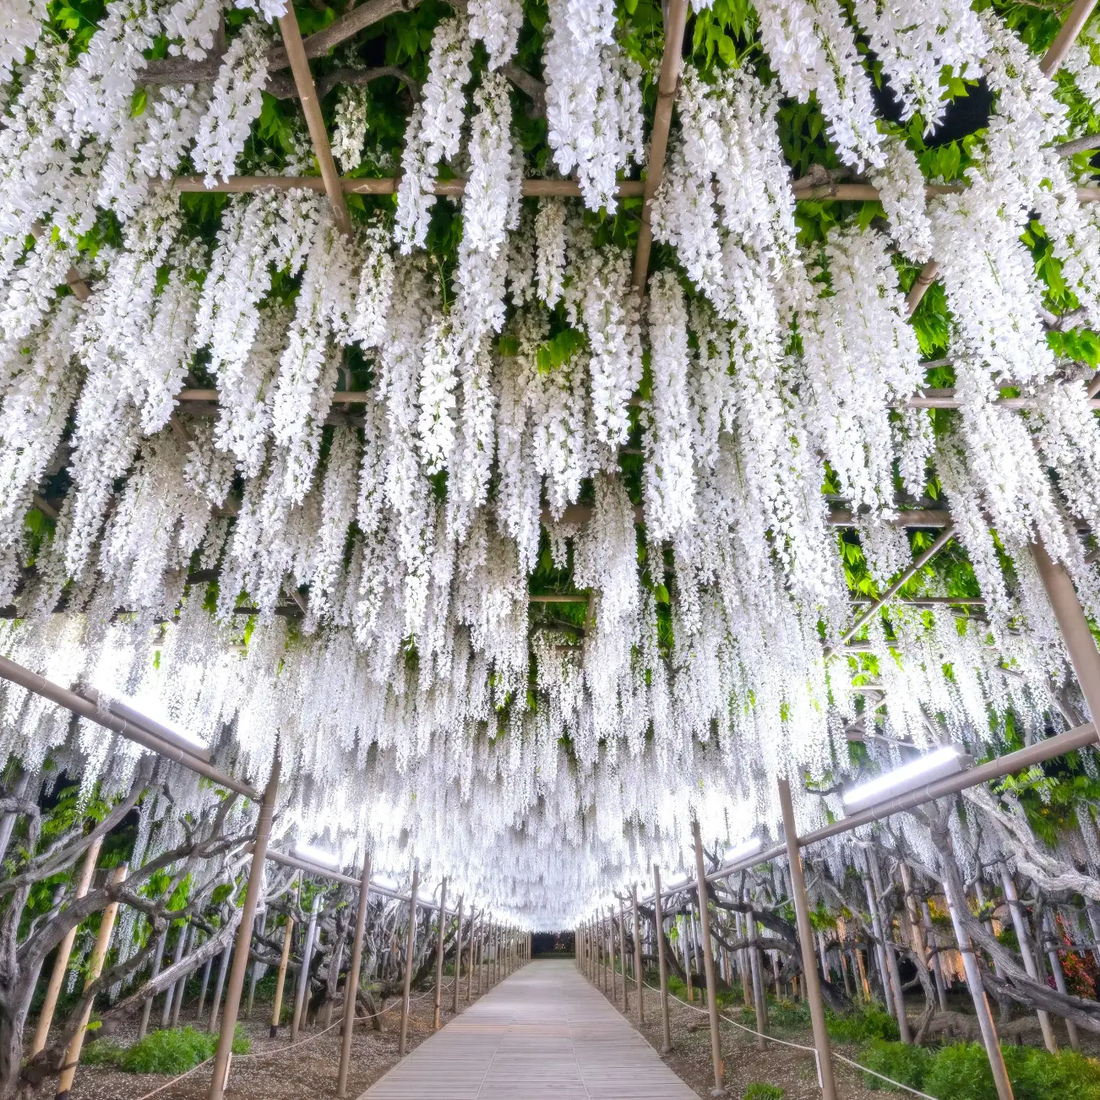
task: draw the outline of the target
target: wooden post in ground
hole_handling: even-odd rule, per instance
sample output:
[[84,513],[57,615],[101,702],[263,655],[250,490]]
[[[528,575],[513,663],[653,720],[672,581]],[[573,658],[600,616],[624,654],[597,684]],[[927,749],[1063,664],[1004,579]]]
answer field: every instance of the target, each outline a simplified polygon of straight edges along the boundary
[[[92,1003],[88,1002],[79,1025],[66,1051],[56,1094],[59,1100],[68,1097],[71,1091],[92,1011]],[[103,910],[96,941],[88,963],[85,990],[94,983],[100,975],[110,943],[119,903],[112,901]],[[127,876],[128,864],[122,863],[115,868],[110,880],[113,885],[121,884]]]
[[757,1049],[762,1051],[767,1049],[767,1041],[764,1037],[768,1023],[767,1003],[761,956],[758,944],[757,922],[753,911],[746,914],[747,937],[749,941],[749,961],[752,974],[754,1005],[756,1020],[756,1030],[762,1034],[757,1035],[755,1041]]
[[215,1054],[209,1095],[209,1100],[222,1100],[229,1079],[231,1049],[238,1017],[245,975],[247,968],[253,924],[264,877],[264,868],[279,782],[280,762],[277,754],[261,800],[249,877],[236,940],[236,949],[227,989],[218,1046]]
[[[255,990],[259,977],[260,962],[257,958],[253,958],[249,974],[249,986],[248,997],[244,1016],[245,1020],[250,1020],[254,1004]],[[257,914],[255,932],[262,938],[266,928],[266,909]]]
[[823,1100],[836,1100],[837,1094],[830,1047],[813,944],[813,935],[796,830],[790,787],[786,778],[779,779],[779,791],[799,942],[818,1063],[819,1082]]
[[716,978],[710,932],[709,908],[707,900],[705,863],[699,824],[697,818],[692,824],[697,876],[700,934],[708,1007],[714,1078],[714,1086],[711,1095],[718,1097],[724,1096],[724,1068],[722,1059],[717,1000]]
[[288,915],[285,927],[283,947],[277,977],[274,1002],[269,1035],[272,1039],[276,1038],[280,1024],[280,1019],[286,975],[287,971],[295,921],[293,916]]
[[200,987],[200,991],[196,1014],[196,1022],[201,1022],[203,1015],[208,990],[209,978],[212,967],[213,957],[208,957],[204,965]]
[[633,933],[635,957],[635,978],[638,1001],[638,1018],[640,1024],[644,1023],[644,996],[642,948],[636,884],[631,885],[631,895],[633,914]]
[[446,913],[445,903],[446,899],[447,880],[445,876],[442,880],[440,905],[438,913],[437,953],[434,998],[434,1016],[433,1025],[435,1030],[439,1029],[441,1025],[442,989],[444,934]]
[[[890,928],[885,925],[880,916],[879,921],[887,969],[888,981],[894,1000],[901,1042],[911,1043],[911,1034],[909,1028],[899,967]],[[874,889],[874,897],[877,913],[878,909],[878,900],[884,894],[877,858],[873,850],[868,848],[865,853]]]
[[484,911],[482,916],[477,941],[477,993],[480,998],[482,991],[483,972],[485,963],[486,937],[486,921]]
[[[221,1001],[232,952],[231,947],[227,945],[221,954],[218,973],[215,983],[214,992],[211,1005],[211,1013],[208,1031],[213,1032],[218,1030],[218,1024],[221,1007]],[[170,1003],[166,1003],[165,1007],[166,1011],[170,1008]],[[181,932],[181,942],[183,933]]]
[[[1015,885],[1007,868],[1003,864],[1001,870],[1004,893],[1018,941],[1018,947],[1025,970],[1030,978],[1039,982],[1038,971],[1025,916],[1019,903]],[[1058,1046],[1049,1013],[1039,1009],[1036,1014],[1039,1021],[1044,1043],[1048,1051],[1053,1054],[1058,1053]]]
[[321,896],[319,892],[314,897],[304,943],[302,960],[296,992],[294,1010],[291,1027],[291,1043],[297,1041],[300,1028],[308,1006],[309,996],[311,962],[316,934],[316,927],[321,901]]
[[944,874],[944,884],[945,894],[974,1007],[983,1041],[990,1064],[999,1100],[1014,1100],[1014,1093],[1009,1078],[972,943],[961,917],[961,912],[966,903],[965,897],[960,897],[949,879],[950,875]]
[[658,959],[659,983],[660,988],[659,997],[662,1026],[662,1053],[667,1054],[672,1050],[668,1001],[667,969],[665,956],[660,874],[658,866],[653,864],[654,890],[654,916],[656,947]]
[[457,925],[455,959],[455,973],[453,986],[452,1007],[452,1013],[458,1013],[459,993],[459,987],[461,979],[462,936],[463,904],[464,899],[460,895],[457,912]]
[[615,942],[614,919],[613,907],[608,906],[607,934],[609,949],[611,996],[612,1004],[617,1003],[618,999]]
[[[168,925],[160,935],[154,953],[150,979],[155,980],[161,971],[164,952],[166,947],[168,931]],[[150,996],[145,1001],[143,1005],[142,1014],[137,1037],[139,1042],[146,1037],[154,997]]]
[[[58,947],[53,970],[47,989],[46,996],[38,1021],[31,1049],[31,1058],[45,1048],[61,987],[65,979],[72,950],[79,926],[74,926],[65,935]],[[101,835],[91,843],[85,854],[72,901],[85,897],[90,887],[103,840]]]
[[467,973],[467,983],[465,1000],[468,1005],[471,998],[475,965],[475,946],[477,938],[477,933],[475,933],[475,914],[474,907],[471,906],[469,942],[469,955]]
[[409,909],[409,924],[400,1026],[398,1053],[399,1057],[404,1057],[406,1046],[411,986],[414,959],[417,916],[416,905],[418,882],[418,864],[414,859]]
[[628,973],[628,956],[625,933],[624,904],[620,898],[618,916],[619,950],[622,966],[622,1002],[624,1015],[629,1013],[629,999],[628,992],[629,988]]
[[[178,1025],[186,988],[186,976],[177,982],[171,1011],[170,1026],[175,1029]],[[183,957],[185,958],[194,952],[198,934],[198,930],[194,924],[190,924],[188,930],[188,937]]]
[[360,885],[359,905],[357,913],[350,966],[346,979],[341,1054],[338,1072],[337,1095],[342,1100],[347,1094],[347,1089],[356,1006],[360,975],[363,944],[365,935],[365,924],[368,907],[371,869],[369,851],[364,857]]

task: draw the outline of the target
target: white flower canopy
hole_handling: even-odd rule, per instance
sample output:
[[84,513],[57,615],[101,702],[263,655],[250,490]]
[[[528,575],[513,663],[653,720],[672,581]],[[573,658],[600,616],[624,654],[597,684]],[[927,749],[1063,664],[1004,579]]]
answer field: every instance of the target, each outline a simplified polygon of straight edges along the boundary
[[[279,831],[404,875],[414,857],[459,893],[526,927],[565,928],[651,866],[685,867],[693,819],[712,850],[777,827],[776,778],[793,777],[800,825],[810,828],[841,807],[803,784],[896,764],[906,748],[958,742],[979,753],[1004,744],[1006,714],[1027,740],[1085,715],[1043,580],[1059,576],[1093,619],[1100,606],[1092,533],[1100,529],[1100,436],[1090,375],[1100,323],[1100,193],[1086,136],[1100,114],[1100,41],[1075,10],[1042,61],[1014,8],[974,10],[962,0],[906,4],[904,22],[873,0],[758,0],[732,50],[705,45],[720,16],[675,0],[655,26],[611,0],[468,0],[440,14],[372,0],[302,40],[294,11],[275,0],[229,9],[219,0],[110,0],[89,26],[67,36],[41,0],[14,0],[0,52],[0,577],[3,655],[57,682],[133,698],[208,745],[218,768],[259,789],[280,757]],[[0,752],[36,769],[48,758],[110,792],[127,784],[141,750],[5,684]],[[934,144],[967,80],[992,104],[973,138]],[[367,63],[379,23],[390,54],[409,26],[408,65]],[[192,778],[176,775],[182,799],[208,797]],[[892,96],[875,95],[872,60]]]

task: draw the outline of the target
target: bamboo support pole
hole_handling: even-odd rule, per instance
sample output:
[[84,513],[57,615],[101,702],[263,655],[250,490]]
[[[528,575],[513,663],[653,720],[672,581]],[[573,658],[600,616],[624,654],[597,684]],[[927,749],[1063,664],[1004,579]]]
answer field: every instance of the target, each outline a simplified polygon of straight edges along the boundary
[[[165,993],[164,1003],[162,1007],[161,1024],[162,1030],[170,1025],[177,987],[182,983],[183,979],[176,979]],[[185,923],[179,930],[172,958],[172,965],[176,966],[182,959],[186,941],[187,926]],[[219,996],[221,991],[220,983],[217,988]],[[224,981],[224,974],[220,975]]]
[[608,955],[610,962],[610,973],[611,999],[613,1003],[618,1003],[618,983],[616,965],[615,937],[613,907],[608,906],[607,932],[608,948]]
[[455,970],[452,1000],[452,1013],[457,1015],[459,1002],[459,988],[462,974],[461,967],[463,942],[462,937],[463,905],[464,898],[460,896],[458,904],[455,958]]
[[724,1096],[724,1069],[722,1057],[717,1000],[716,980],[710,932],[709,908],[707,902],[706,873],[700,827],[697,818],[692,824],[697,880],[700,933],[707,998],[714,1080],[714,1085],[711,1095],[717,1097]]
[[[1025,970],[1030,978],[1036,981],[1040,981],[1035,958],[1032,949],[1032,938],[1027,927],[1026,917],[1020,904],[1015,886],[1007,867],[1002,864],[1001,871],[1004,892],[1012,923],[1017,936],[1019,950]],[[1045,1046],[1050,1053],[1055,1054],[1059,1051],[1049,1012],[1037,1010],[1036,1014],[1038,1018]]]
[[660,874],[658,864],[653,864],[654,892],[654,924],[659,976],[659,998],[662,1028],[662,1053],[666,1054],[672,1049],[668,1000],[667,969],[664,948],[664,938]]
[[[119,906],[118,901],[110,901],[103,911],[96,941],[87,966],[85,986],[86,991],[99,977],[108,951]],[[58,1083],[56,1095],[59,1099],[68,1097],[71,1091],[91,1016],[93,1004],[89,1002],[84,1011],[77,1030],[67,1048]],[[115,868],[110,879],[112,885],[120,885],[126,878],[129,866],[123,862]]]
[[624,902],[620,899],[617,916],[618,920],[619,952],[622,968],[622,1008],[625,1015],[629,1013],[628,953],[626,944],[624,910]]
[[756,1037],[755,1041],[757,1049],[762,1051],[767,1049],[767,1041],[764,1035],[767,1029],[768,1022],[767,1001],[763,975],[761,954],[758,944],[757,922],[754,913],[750,912],[747,916],[747,937],[749,941],[749,952],[753,983],[754,1008],[756,1017],[756,1031],[760,1033]]
[[409,920],[400,1024],[398,1054],[399,1058],[405,1057],[411,987],[414,959],[417,915],[416,908],[416,900],[419,878],[419,864],[414,860],[409,906]]
[[433,1026],[436,1031],[441,1025],[442,991],[443,961],[444,938],[446,911],[446,898],[447,880],[445,876],[442,880],[440,903],[438,918],[437,950],[434,1001],[434,1013]]
[[241,995],[248,962],[252,929],[264,876],[265,857],[270,837],[280,776],[280,759],[276,756],[260,804],[250,870],[236,938],[236,948],[229,979],[208,1099],[221,1100],[229,1078],[231,1049],[239,1012]]
[[321,174],[337,227],[345,234],[351,234],[351,224],[347,205],[333,158],[314,82],[310,70],[293,5],[288,5],[286,13],[278,19],[288,59]]
[[955,896],[954,886],[945,874],[944,881],[945,894],[975,1011],[979,1024],[980,1031],[990,1065],[999,1100],[1014,1100],[1014,1095],[1007,1071],[974,949],[960,914],[966,906],[966,899]]
[[[79,927],[74,925],[66,934],[58,946],[54,964],[43,1005],[39,1017],[30,1053],[32,1058],[45,1048],[61,988],[66,976],[73,946]],[[72,901],[76,901],[87,895],[95,872],[95,867],[103,842],[103,836],[98,836],[90,844],[84,856]]]
[[891,933],[891,928],[882,920],[879,900],[884,894],[878,861],[873,849],[868,848],[865,853],[872,883],[874,887],[875,911],[878,917],[879,934],[882,940],[886,966],[887,986],[894,1003],[901,1041],[908,1043],[912,1041],[904,1000],[903,990],[894,942]]
[[[260,962],[257,958],[253,958],[249,974],[249,986],[247,1002],[244,1017],[246,1021],[251,1019],[254,1003],[256,985],[259,979]],[[253,931],[263,937],[266,924],[266,911],[258,914],[256,919],[258,927]]]
[[291,1043],[296,1042],[308,1006],[310,985],[310,970],[316,934],[317,921],[322,897],[318,893],[314,898],[304,940],[302,960],[296,989],[294,1010],[291,1027]]
[[340,1099],[346,1097],[358,990],[370,888],[371,863],[369,853],[364,856],[360,886],[359,901],[349,970],[346,978],[341,1053],[338,1074],[337,1094]]
[[211,1012],[207,1030],[212,1033],[218,1030],[222,1004],[222,999],[232,954],[232,947],[228,946],[221,952],[211,1005]]
[[633,914],[633,934],[635,958],[635,978],[638,1003],[638,1016],[639,1024],[644,1024],[644,976],[642,952],[641,929],[638,907],[636,885],[632,884],[631,889],[631,898]]
[[473,905],[471,909],[469,943],[469,954],[467,972],[467,980],[465,998],[465,1003],[470,1004],[473,985],[473,981],[475,965],[474,961],[475,957],[475,945],[478,937],[475,931],[475,919]]
[[[1063,995],[1069,995],[1063,967],[1057,949],[1057,927],[1049,910],[1044,914],[1046,931],[1051,938],[1048,945],[1048,960],[1057,991]],[[1064,1020],[1071,1050],[1080,1051],[1080,1040],[1076,1025],[1071,1019]]]
[[[153,959],[150,978],[155,981],[161,970],[163,957],[167,941],[168,929],[167,926],[158,938]],[[139,1026],[137,1039],[139,1043],[147,1034],[153,1001],[154,997],[147,997],[143,1005],[142,1014]]]
[[647,173],[633,273],[633,288],[640,293],[645,289],[652,243],[651,217],[654,197],[663,177],[674,100],[679,85],[682,62],[682,48],[688,9],[687,0],[669,0],[665,10],[665,40],[658,82],[658,95],[647,160]]
[[285,983],[295,922],[293,916],[288,916],[284,932],[284,941],[278,970],[269,1037],[273,1039],[277,1037],[279,1027]]
[[[173,1000],[171,1016],[169,1023],[170,1027],[174,1028],[178,1026],[186,989],[186,975],[177,982]],[[184,950],[184,958],[190,955],[195,949],[198,933],[197,929],[193,924],[189,926],[187,943]]]
[[798,936],[817,1059],[818,1074],[823,1100],[838,1100],[831,1055],[831,1048],[825,1017],[812,940],[812,929],[789,782],[782,777],[778,782],[781,807]]

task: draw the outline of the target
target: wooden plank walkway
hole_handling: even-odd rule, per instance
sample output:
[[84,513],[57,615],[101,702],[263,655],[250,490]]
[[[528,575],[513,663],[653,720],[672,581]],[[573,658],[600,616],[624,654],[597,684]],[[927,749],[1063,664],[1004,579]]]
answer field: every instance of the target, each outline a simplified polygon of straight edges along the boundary
[[599,1100],[698,1100],[697,1095],[664,1064],[656,1052],[579,972],[571,960],[535,961],[523,967],[420,1045],[363,1094],[360,1100]]

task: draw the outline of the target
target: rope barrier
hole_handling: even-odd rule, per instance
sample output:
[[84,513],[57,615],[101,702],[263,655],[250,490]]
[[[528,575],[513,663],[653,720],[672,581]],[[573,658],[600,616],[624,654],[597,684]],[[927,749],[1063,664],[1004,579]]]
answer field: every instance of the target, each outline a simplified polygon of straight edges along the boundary
[[[819,1087],[821,1083],[820,1056],[816,1048],[777,1038],[749,1027],[719,1012],[718,1018],[747,1033],[764,1038],[770,1042],[808,1052],[813,1054],[818,1072]],[[831,1056],[854,1068],[889,1083],[906,1092],[926,1100],[938,1099],[866,1067],[834,1050]],[[672,993],[668,993],[669,997],[685,1007],[702,1015],[709,1015],[709,1011],[698,1008]],[[643,980],[642,986],[660,994],[660,989]]]

